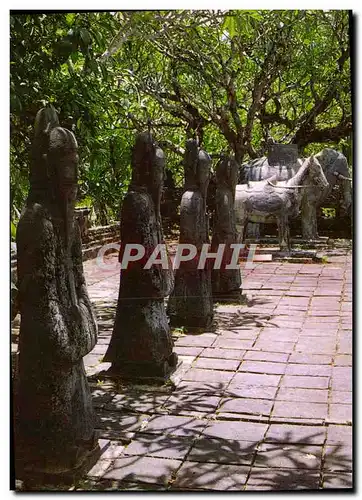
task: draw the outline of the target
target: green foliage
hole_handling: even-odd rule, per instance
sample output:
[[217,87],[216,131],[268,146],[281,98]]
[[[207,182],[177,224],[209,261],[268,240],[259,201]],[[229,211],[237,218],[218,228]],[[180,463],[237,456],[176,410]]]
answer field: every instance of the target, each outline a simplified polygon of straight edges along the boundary
[[329,218],[335,218],[336,214],[336,212],[335,208],[323,208],[321,209],[324,217]]
[[11,239],[13,241],[15,241],[16,237],[16,228],[15,224],[11,221],[10,223]]
[[12,220],[16,220],[25,200],[28,188],[29,150],[35,116],[39,108],[50,102],[57,108],[62,125],[74,131],[79,144],[80,166],[79,203],[93,205],[100,224],[116,218],[130,179],[130,155],[135,133],[149,126],[167,153],[167,168],[173,172],[176,184],[182,183],[183,172],[180,155],[187,137],[198,136],[208,153],[217,155],[224,151],[232,151],[239,161],[264,154],[268,136],[279,142],[296,142],[305,156],[327,146],[341,148],[351,164],[351,112],[349,38],[349,19],[347,11],[306,11],[289,10],[267,11],[240,10],[222,11],[137,11],[89,13],[27,14],[10,14],[11,33],[10,100],[11,145],[10,149]]
[[132,132],[121,128],[123,110],[118,103],[119,97],[125,92],[119,92],[114,83],[115,73],[119,68],[114,66],[111,61],[106,65],[100,61],[100,56],[106,49],[113,30],[114,33],[119,24],[110,13],[68,14],[47,14],[11,15],[11,192],[12,206],[21,211],[28,189],[29,152],[33,125],[37,111],[48,102],[53,103],[59,113],[61,124],[74,131],[79,144],[80,166],[80,178],[79,201],[86,197],[96,209],[99,220],[117,217],[120,203],[126,190],[129,175],[130,145],[132,141]]

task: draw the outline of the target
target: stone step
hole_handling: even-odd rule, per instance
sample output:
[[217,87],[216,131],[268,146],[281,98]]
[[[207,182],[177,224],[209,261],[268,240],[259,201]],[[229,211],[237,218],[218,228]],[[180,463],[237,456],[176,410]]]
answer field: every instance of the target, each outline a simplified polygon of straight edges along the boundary
[[118,243],[119,245],[119,235],[113,235],[115,236],[110,236],[106,238],[103,238],[99,239],[89,242],[83,244],[82,246],[82,250],[86,250],[92,247],[96,246],[100,246],[100,247],[109,243]]

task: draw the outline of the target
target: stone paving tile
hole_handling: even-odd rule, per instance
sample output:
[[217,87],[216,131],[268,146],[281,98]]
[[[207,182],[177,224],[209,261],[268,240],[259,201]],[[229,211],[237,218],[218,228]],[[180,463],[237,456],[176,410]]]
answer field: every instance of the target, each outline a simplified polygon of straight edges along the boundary
[[[118,441],[111,441],[109,445],[105,451],[102,454],[99,460],[113,460],[119,458],[122,454],[125,448],[125,445]],[[99,443],[100,445],[101,447],[101,443]]]
[[271,400],[240,398],[228,398],[222,400],[219,408],[217,413],[221,412],[238,413],[245,414],[266,415],[270,415],[274,402]]
[[253,361],[243,360],[239,368],[239,372],[245,372],[265,374],[271,374],[282,375],[285,373],[287,365],[282,363],[278,363],[258,361]]
[[293,342],[293,343],[297,341],[300,335],[300,329],[294,329],[264,328],[263,332],[258,336],[258,341],[273,342],[277,341],[278,342]]
[[328,388],[329,381],[329,377],[306,376],[302,376],[284,375],[283,379],[281,383],[281,387],[295,387],[311,389],[315,388],[316,389],[324,389]]
[[335,445],[328,445],[325,447],[323,469],[326,471],[352,471],[352,447],[343,443]]
[[337,404],[331,403],[329,406],[329,420],[335,422],[341,423],[350,422],[352,421],[352,405],[350,404]]
[[180,466],[182,462],[178,460],[168,459],[164,459],[153,457],[147,457],[132,456],[128,457],[122,457],[114,461],[112,465],[103,476],[103,478],[108,479],[131,481],[141,481],[145,483],[154,483],[164,485],[168,484],[172,477],[172,475]]
[[201,433],[208,422],[195,418],[183,416],[163,415],[158,416],[154,416],[150,418],[147,424],[140,432],[147,433],[188,437],[194,437]]
[[206,462],[205,463],[186,461],[182,465],[176,476],[176,479],[172,486],[171,490],[178,490],[176,489],[187,490],[200,489],[222,491],[242,490],[245,484],[249,470],[249,466],[210,463]]
[[285,375],[294,375],[317,376],[325,376],[327,377],[331,375],[332,371],[332,367],[328,365],[314,365],[308,364],[310,365],[295,364],[289,363],[286,368]]
[[339,321],[339,312],[336,310],[332,312],[331,310],[321,310],[318,308],[309,308],[307,317],[308,321],[307,326],[311,318],[315,321],[323,320],[323,321],[328,318],[329,321],[333,320],[334,321],[335,319],[335,324],[337,325]]
[[254,373],[242,373],[240,372],[235,374],[231,384],[233,386],[242,386],[246,385],[257,386],[278,386],[281,378],[281,376],[279,375],[260,374]]
[[276,398],[277,401],[299,402],[320,403],[328,403],[328,390],[299,388],[281,387],[278,392]]
[[228,384],[223,383],[219,382],[197,382],[186,380],[181,380],[177,385],[176,393],[191,393],[195,395],[204,396],[206,395],[213,396],[223,395],[225,392],[227,386],[228,388]]
[[333,403],[348,404],[352,404],[352,392],[350,391],[339,391],[333,390],[332,389],[331,394],[330,402]]
[[333,355],[315,354],[307,353],[293,352],[288,359],[289,363],[300,364],[327,365],[331,365],[333,360]]
[[331,381],[331,386],[332,390],[341,391],[352,391],[352,370],[349,366],[348,369],[350,371],[349,375],[345,374],[346,375],[338,375],[332,376]]
[[340,354],[350,354],[352,351],[353,344],[351,339],[341,339],[338,341],[337,352]]
[[336,350],[336,344],[335,340],[323,337],[301,337],[297,342],[295,349],[298,352],[308,353],[323,354],[334,354]]
[[281,297],[288,288],[284,289],[284,287],[281,288],[283,289],[278,289],[274,287],[272,288],[269,287],[269,284],[267,288],[265,288],[265,287],[257,291],[258,296],[261,297],[267,296],[268,297]]
[[323,478],[322,489],[336,488],[341,489],[353,488],[353,477],[352,473],[338,473],[335,472],[331,473],[324,473]]
[[352,426],[342,425],[329,425],[327,428],[327,441],[326,439],[327,444],[339,444],[343,443],[352,447],[352,440],[353,436],[352,431]]
[[240,364],[240,360],[226,359],[221,359],[205,357],[199,357],[193,364],[193,368],[204,369],[222,370],[231,371],[236,371]]
[[140,413],[148,413],[153,411],[157,411],[165,402],[169,398],[169,394],[145,393],[129,392],[125,394],[117,394],[106,406],[106,410],[121,410],[126,411],[131,410]]
[[185,376],[182,378],[186,381],[206,382],[215,383],[213,382],[220,383],[227,385],[233,377],[234,372],[230,371],[212,370],[200,369],[196,368],[192,368],[186,372]]
[[266,415],[246,413],[237,413],[221,412],[217,412],[217,419],[220,421],[236,421],[241,422],[246,421],[252,423],[257,423],[266,424],[270,423],[271,416]]
[[312,328],[304,328],[301,330],[300,337],[301,340],[304,337],[323,337],[334,338],[336,337],[338,332],[337,325],[335,327],[333,326],[329,328],[328,327],[324,328],[323,329],[318,327]]
[[299,418],[322,419],[326,419],[328,415],[328,404],[326,403],[299,402],[295,402],[276,401],[273,410],[273,416],[276,417],[280,416],[286,418]]
[[265,436],[265,442],[289,443],[298,444],[323,445],[326,437],[326,427],[318,426],[290,425],[291,424],[271,424]]
[[286,353],[288,354],[292,352],[295,344],[295,342],[286,342],[272,341],[260,340],[258,339],[253,347],[254,349],[271,352],[275,352]]
[[320,476],[318,472],[292,469],[275,469],[267,470],[261,467],[253,467],[250,474],[246,487],[247,491],[252,490],[256,491],[263,490],[273,490],[286,491],[295,490],[318,489]]
[[311,297],[314,289],[312,288],[314,287],[310,287],[310,291],[304,288],[291,287],[290,290],[287,291],[285,295],[287,296],[304,297]]
[[171,396],[164,405],[163,408],[170,413],[176,414],[182,412],[197,412],[207,414],[213,413],[218,406],[221,399],[220,396],[201,395],[198,393],[191,393],[176,392]]
[[102,354],[93,354],[93,350],[92,352],[86,355],[83,359],[84,364],[85,368],[90,367],[92,367],[98,365],[101,361],[104,355],[104,353]]
[[90,478],[98,479],[102,477],[111,466],[114,460],[110,459],[105,459],[103,460],[99,460],[87,473],[87,477]]
[[239,397],[257,399],[269,399],[274,400],[278,387],[276,386],[273,387],[269,386],[239,385],[234,385],[233,380],[223,394],[229,397]]
[[289,357],[289,354],[283,353],[277,353],[261,351],[251,350],[246,352],[243,359],[246,360],[262,361],[278,363],[286,363]]
[[110,387],[94,386],[90,385],[93,406],[96,408],[102,408],[114,398],[115,392]]
[[211,347],[213,348],[207,348],[202,351],[202,357],[206,358],[214,358],[229,359],[240,360],[244,357],[246,350],[231,349],[215,348]]
[[140,434],[134,438],[130,444],[124,449],[124,455],[129,456],[139,455],[182,460],[185,458],[191,447],[194,439],[191,437],[169,436],[145,434]]
[[213,347],[229,349],[238,349],[242,350],[244,349],[248,349],[253,346],[254,342],[254,340],[249,340],[229,338],[218,337],[214,344],[213,343]]
[[[220,336],[221,334],[224,339],[247,340],[255,340],[259,334],[261,329],[260,328],[256,329],[243,329],[239,328],[241,329],[223,330],[218,331],[218,332]],[[253,313],[255,312],[253,308],[249,308],[249,310],[251,309]]]
[[187,458],[189,461],[208,462],[215,462],[220,464],[224,463],[231,464],[239,464],[250,465],[256,453],[256,441],[239,441],[210,438],[201,438],[196,440]]
[[259,447],[254,464],[257,467],[277,468],[310,469],[319,470],[321,465],[322,453],[322,446],[299,444],[269,443],[262,443]]
[[202,334],[198,335],[188,335],[180,337],[176,340],[175,345],[178,347],[210,347],[214,343],[217,336],[212,334]]
[[299,329],[303,327],[304,319],[304,317],[303,317],[299,319],[294,317],[294,315],[291,320],[290,317],[283,316],[279,316],[277,317],[273,317],[272,321],[273,325],[271,325],[281,329],[293,328],[291,329]]
[[284,307],[278,307],[273,311],[273,315],[280,316],[280,319],[283,319],[283,317],[289,317],[292,311],[293,315],[293,318],[297,318],[302,320],[304,319],[306,315],[306,311],[296,310],[292,308],[286,306]]
[[256,442],[262,440],[268,426],[265,424],[254,423],[241,421],[239,422],[234,422],[220,421],[218,422],[211,423],[203,430],[203,436],[209,436],[215,438],[230,439],[240,441],[254,441]]
[[141,415],[132,415],[124,413],[113,411],[98,410],[96,416],[97,418],[95,427],[98,429],[111,431],[121,437],[126,437],[136,431],[139,430],[145,418]]
[[204,349],[203,347],[188,347],[180,346],[176,344],[173,350],[179,355],[184,355],[197,357]]

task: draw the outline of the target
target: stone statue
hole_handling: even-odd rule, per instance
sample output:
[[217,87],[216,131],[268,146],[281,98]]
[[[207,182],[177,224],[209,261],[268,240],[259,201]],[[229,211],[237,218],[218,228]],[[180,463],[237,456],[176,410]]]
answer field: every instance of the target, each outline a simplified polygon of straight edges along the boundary
[[[340,185],[343,191],[343,207],[346,212],[350,210],[352,199],[351,181],[346,158],[343,154],[335,150],[326,147],[315,156],[322,168],[328,182],[329,186],[322,191],[318,188],[304,189],[301,205],[301,213],[303,238],[308,239],[318,239],[317,222],[317,209],[327,197],[336,184]],[[242,184],[252,181],[261,181],[269,178],[274,177],[279,181],[286,181],[295,175],[302,166],[303,159],[298,158],[297,145],[291,145],[275,144],[270,147],[268,157],[264,157],[256,159],[242,165],[239,170],[239,183]]]
[[160,214],[160,203],[164,174],[164,153],[155,143],[149,131],[137,135],[132,157],[132,180],[127,194],[123,202],[121,213],[121,244],[120,261],[122,262],[128,245],[140,244],[145,250],[144,258],[129,262],[127,268],[122,268],[117,309],[114,327],[110,344],[103,360],[112,363],[110,373],[132,379],[160,377],[165,377],[177,363],[177,357],[173,350],[173,343],[163,300],[171,292],[173,285],[172,265],[165,253],[166,262],[151,265],[149,269],[144,268],[158,245],[164,245]]
[[214,221],[211,251],[215,254],[223,243],[225,245],[222,262],[219,270],[215,268],[212,271],[212,291],[214,299],[218,301],[223,300],[240,300],[241,292],[241,276],[240,269],[226,269],[226,265],[230,264],[232,258],[233,248],[229,245],[237,243],[237,235],[235,221],[234,203],[235,199],[235,191],[238,175],[238,165],[234,158],[226,157],[221,159],[216,168],[215,218]]
[[206,152],[198,148],[196,140],[190,138],[186,143],[184,162],[185,180],[185,189],[181,200],[180,215],[180,232],[179,243],[195,245],[198,253],[196,257],[188,261],[180,261],[179,267],[175,273],[175,286],[172,294],[169,299],[168,310],[172,326],[184,326],[189,329],[196,328],[209,328],[213,318],[213,305],[211,283],[211,267],[209,259],[203,269],[198,269],[198,261],[203,245],[209,243],[208,230],[208,218],[206,212],[206,199],[210,173],[211,159]]
[[321,165],[329,185],[322,190],[316,188],[308,190],[304,193],[302,204],[302,225],[303,237],[307,239],[314,239],[318,238],[317,220],[317,209],[328,196],[335,185],[338,184],[342,190],[343,194],[343,208],[347,214],[352,206],[352,186],[346,157],[342,153],[330,148],[326,148],[314,155]]
[[301,167],[294,176],[286,181],[277,181],[277,176],[272,177],[264,181],[249,182],[249,184],[239,184],[236,186],[235,201],[235,209],[236,225],[239,241],[243,241],[244,237],[245,229],[249,221],[267,223],[276,221],[278,225],[280,248],[287,247],[290,251],[289,219],[297,216],[299,212],[303,196],[304,189],[317,189],[322,191],[329,187],[322,168],[316,157],[312,156],[304,161]]
[[97,326],[86,287],[82,264],[81,240],[78,225],[74,219],[78,171],[77,142],[72,132],[59,126],[57,115],[54,108],[41,108],[36,117],[30,178],[30,189],[25,209],[18,224],[17,242],[19,304],[21,319],[19,343],[19,371],[15,402],[17,429],[15,439],[17,458],[27,468],[53,474],[74,470],[99,451],[94,429],[94,416],[91,397],[82,358],[94,348],[97,338]]

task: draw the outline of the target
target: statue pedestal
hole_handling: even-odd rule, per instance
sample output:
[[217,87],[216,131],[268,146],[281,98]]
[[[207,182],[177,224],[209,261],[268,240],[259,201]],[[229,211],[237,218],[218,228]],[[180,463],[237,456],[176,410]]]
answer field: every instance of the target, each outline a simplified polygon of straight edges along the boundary
[[57,470],[53,467],[47,465],[46,457],[42,457],[29,447],[22,446],[20,443],[15,444],[15,475],[17,480],[23,481],[23,485],[22,490],[33,490],[42,485],[71,485],[88,473],[97,462],[101,455],[106,451],[110,444],[110,440],[98,439],[92,448],[79,454],[73,467],[65,468],[62,467]]
[[113,363],[104,375],[108,378],[115,378],[124,381],[131,381],[135,383],[139,382],[143,384],[162,384],[169,379],[171,375],[176,369],[178,362],[178,358],[177,354],[173,352],[168,359],[161,363],[157,366],[154,362],[146,363],[128,362],[124,361],[120,364]]

